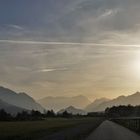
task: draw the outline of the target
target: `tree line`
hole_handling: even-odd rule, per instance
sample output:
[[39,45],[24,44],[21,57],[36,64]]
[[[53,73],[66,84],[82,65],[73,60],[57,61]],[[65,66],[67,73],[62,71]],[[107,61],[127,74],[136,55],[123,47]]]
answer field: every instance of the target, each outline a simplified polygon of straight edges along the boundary
[[105,113],[107,117],[117,118],[118,117],[140,117],[140,106],[135,106],[129,105],[125,106],[127,105],[122,105],[118,106],[114,106],[109,108],[106,108]]
[[28,120],[26,121],[31,120],[31,121],[38,120],[44,120],[48,118],[52,118],[59,117],[70,118],[72,117],[83,116],[79,114],[75,115],[72,114],[67,112],[68,111],[64,111],[64,112],[60,114],[56,113],[52,110],[44,111],[44,113],[42,113],[38,111],[34,110],[30,111],[23,111],[13,115],[9,113],[8,113],[3,109],[1,109],[0,112],[0,121],[23,121],[21,120],[25,121]]
[[66,112],[68,111],[63,111],[65,112],[61,113],[62,114],[56,113],[52,110],[44,111],[44,113],[42,113],[38,111],[34,110],[30,111],[23,111],[18,113],[14,115],[8,113],[3,109],[0,110],[0,121],[19,121],[26,120],[24,121],[33,120],[44,120],[48,118],[62,117],[66,118],[79,117],[104,117],[111,118],[128,117],[140,117],[140,106],[125,105],[121,105],[119,106],[115,106],[108,108],[106,108],[104,112],[90,112],[86,115],[79,115],[81,114],[74,115],[71,113]]

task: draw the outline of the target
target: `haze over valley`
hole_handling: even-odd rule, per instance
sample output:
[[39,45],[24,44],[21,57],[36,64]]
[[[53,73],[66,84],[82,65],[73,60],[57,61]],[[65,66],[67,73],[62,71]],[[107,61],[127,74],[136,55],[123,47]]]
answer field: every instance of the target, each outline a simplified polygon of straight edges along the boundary
[[131,95],[127,96],[125,96],[123,95],[113,99],[102,98],[94,100],[95,101],[90,101],[85,97],[81,95],[72,97],[61,97],[63,96],[57,97],[46,97],[38,101],[34,99],[25,93],[17,93],[14,91],[10,89],[4,87],[0,87],[0,109],[4,109],[9,113],[16,114],[19,112],[26,111],[37,110],[43,113],[44,112],[50,110],[52,110],[59,113],[63,113],[64,111],[68,111],[69,113],[76,114],[86,114],[89,112],[104,112],[106,108],[115,106],[124,105],[131,105],[135,106],[139,105],[140,97],[140,92],[137,92]]

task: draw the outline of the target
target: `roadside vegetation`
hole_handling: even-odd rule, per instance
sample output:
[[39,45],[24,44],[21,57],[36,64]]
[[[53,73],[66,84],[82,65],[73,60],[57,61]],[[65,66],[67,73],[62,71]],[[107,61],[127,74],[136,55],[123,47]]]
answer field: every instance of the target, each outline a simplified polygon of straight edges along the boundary
[[111,118],[109,119],[125,127],[138,133],[139,135],[140,133],[140,106],[132,106],[130,105],[126,106],[122,105],[124,106],[120,105],[122,106],[116,106],[109,108],[106,109],[105,113],[108,118]]

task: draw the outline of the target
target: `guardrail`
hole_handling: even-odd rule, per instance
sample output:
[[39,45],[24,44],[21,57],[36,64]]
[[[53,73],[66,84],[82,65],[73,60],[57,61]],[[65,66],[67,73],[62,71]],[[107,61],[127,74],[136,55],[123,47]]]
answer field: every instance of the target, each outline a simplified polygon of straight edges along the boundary
[[114,118],[110,120],[114,122],[115,122],[125,127],[127,127],[127,128],[132,130],[140,134],[140,118]]

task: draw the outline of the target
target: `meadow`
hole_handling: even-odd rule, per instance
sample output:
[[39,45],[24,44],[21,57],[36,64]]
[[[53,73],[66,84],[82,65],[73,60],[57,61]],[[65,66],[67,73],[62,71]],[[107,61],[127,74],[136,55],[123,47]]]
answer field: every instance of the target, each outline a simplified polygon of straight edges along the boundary
[[78,140],[83,139],[91,132],[101,124],[101,122],[105,119],[99,118],[86,117],[84,118],[47,118],[46,120],[38,121],[26,121],[6,122],[0,122],[0,140],[43,140],[49,140],[57,138],[59,140]]

